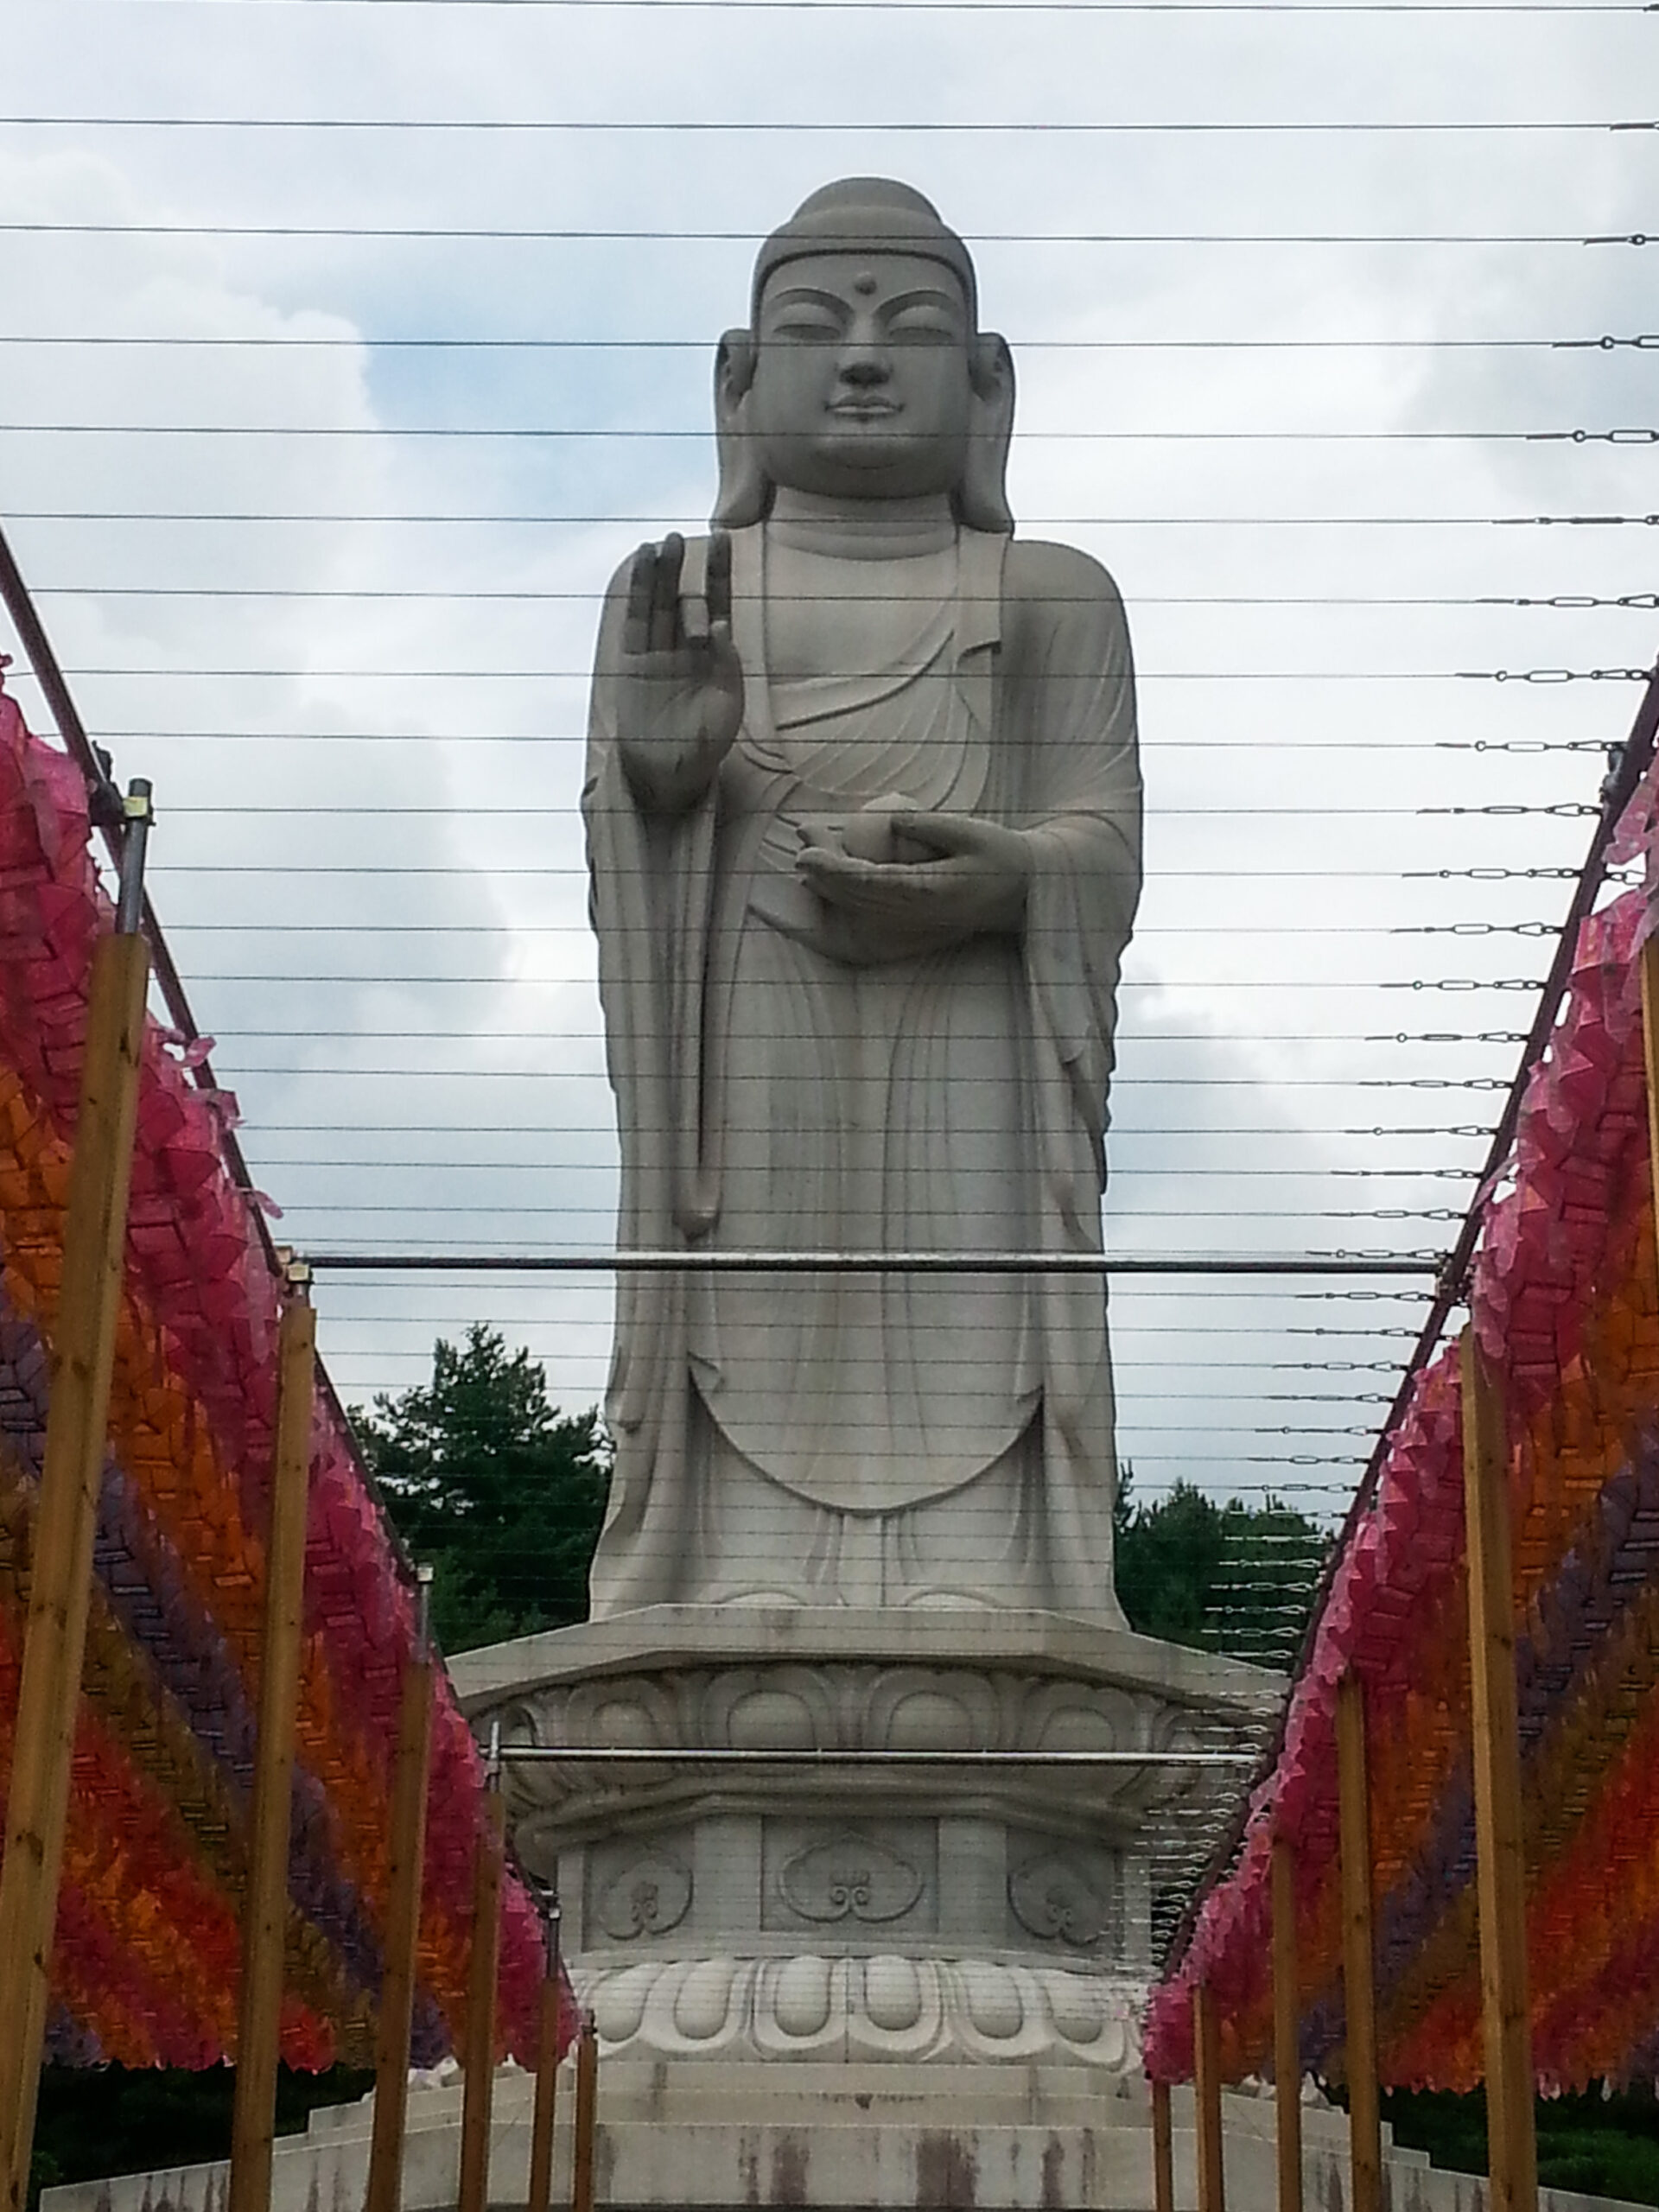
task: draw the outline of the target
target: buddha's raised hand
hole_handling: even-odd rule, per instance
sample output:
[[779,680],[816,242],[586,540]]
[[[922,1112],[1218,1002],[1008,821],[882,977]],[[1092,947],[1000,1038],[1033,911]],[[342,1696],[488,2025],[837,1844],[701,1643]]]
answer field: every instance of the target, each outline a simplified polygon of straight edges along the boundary
[[632,563],[623,633],[618,717],[619,741],[624,768],[640,802],[654,811],[678,812],[690,806],[707,791],[738,733],[744,710],[744,678],[731,633],[731,540],[717,532],[709,540],[703,594],[682,593],[684,540],[672,533],[660,545],[640,546]]

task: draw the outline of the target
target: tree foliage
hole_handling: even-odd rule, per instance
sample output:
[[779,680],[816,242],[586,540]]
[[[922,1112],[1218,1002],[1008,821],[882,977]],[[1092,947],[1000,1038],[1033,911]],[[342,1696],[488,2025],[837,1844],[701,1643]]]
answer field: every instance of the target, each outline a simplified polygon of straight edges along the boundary
[[1116,1587],[1129,1624],[1143,1634],[1276,1667],[1291,1663],[1306,1624],[1330,1540],[1315,1522],[1271,1496],[1254,1508],[1236,1498],[1219,1504],[1182,1480],[1161,1500],[1142,1504],[1133,1497],[1133,1469],[1123,1468],[1116,1505]]
[[588,1614],[588,1572],[608,1494],[612,1452],[597,1412],[563,1415],[549,1402],[544,1370],[524,1350],[510,1352],[500,1332],[474,1323],[460,1345],[437,1341],[430,1384],[376,1398],[372,1413],[353,1409],[353,1425],[397,1525],[416,1557],[434,1567],[433,1620],[442,1646],[454,1652],[580,1621]]

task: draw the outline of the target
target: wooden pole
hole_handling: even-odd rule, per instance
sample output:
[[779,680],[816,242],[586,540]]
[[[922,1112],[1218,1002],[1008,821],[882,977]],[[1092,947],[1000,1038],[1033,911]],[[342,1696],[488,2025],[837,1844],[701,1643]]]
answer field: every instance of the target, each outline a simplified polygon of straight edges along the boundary
[[1659,1205],[1659,939],[1649,938],[1642,948],[1639,961],[1652,1186],[1656,1205]]
[[1224,2212],[1225,2198],[1223,2126],[1222,2122],[1218,2008],[1213,1993],[1206,1985],[1198,1983],[1193,1993],[1194,2056],[1198,2212]]
[[10,2212],[21,2212],[27,2196],[88,1609],[96,1515],[107,1445],[108,1406],[121,1290],[149,965],[144,940],[130,933],[102,938],[93,954],[87,1030],[64,1231],[61,1291],[52,1335],[52,1366],[45,1448],[30,1566],[29,1599],[0,1876],[0,2159]]
[[1460,1345],[1478,1897],[1491,2212],[1536,2212],[1537,2181],[1525,1916],[1526,1891],[1516,1703],[1507,1438],[1503,1393],[1469,1326]]
[[1154,2160],[1154,2212],[1174,2212],[1173,2133],[1170,2088],[1167,2082],[1154,2080],[1152,2085],[1152,2119]]
[[499,1905],[504,1857],[505,1808],[499,1765],[493,1755],[485,1812],[475,1857],[474,1904],[464,2041],[464,2075],[458,2212],[486,2212],[490,2138],[495,2061],[495,2024],[499,1941]]
[[249,1872],[242,1930],[242,1970],[227,2212],[265,2212],[270,2198],[289,1889],[289,1824],[303,1624],[303,1592],[315,1387],[315,1315],[303,1295],[309,1272],[297,1264],[289,1268],[290,1294],[282,1315],[278,1350],[279,1382],[273,1459],[254,1778],[250,1817]]
[[572,2168],[572,2212],[594,2212],[598,2042],[594,2014],[586,2013],[578,2041]]
[[1363,1689],[1358,1677],[1350,1673],[1338,1684],[1336,1715],[1338,1757],[1347,2079],[1350,2103],[1353,2212],[1381,2212],[1382,2153],[1377,2070],[1369,1800]]
[[406,2122],[411,2021],[416,1974],[435,1671],[428,1638],[426,1574],[423,1569],[415,1641],[403,1682],[391,1784],[389,1878],[384,1973],[376,2038],[376,2087],[365,2212],[399,2212]]
[[536,2081],[526,2212],[550,2212],[552,2171],[558,2061],[557,2037],[559,1987],[561,1974],[561,1911],[556,1898],[548,1908],[545,1932],[546,1970],[541,1993]]
[[1301,2078],[1294,1848],[1287,1838],[1275,1835],[1272,1848],[1272,1936],[1278,2212],[1302,2212]]

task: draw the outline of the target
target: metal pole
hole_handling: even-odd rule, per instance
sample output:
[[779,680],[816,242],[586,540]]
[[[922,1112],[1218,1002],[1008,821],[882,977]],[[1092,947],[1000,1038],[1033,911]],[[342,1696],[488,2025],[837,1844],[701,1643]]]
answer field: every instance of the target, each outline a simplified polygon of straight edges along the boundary
[[302,1262],[290,1262],[279,1339],[279,1381],[265,1570],[264,1618],[249,1845],[249,1870],[242,1930],[242,1969],[227,2212],[266,2212],[270,2199],[288,1907],[290,1813],[303,1627],[303,1592],[315,1394],[315,1314],[304,1296],[309,1275]]
[[553,1746],[540,1745],[500,1745],[497,1754],[505,1763],[541,1764],[740,1768],[751,1766],[897,1767],[946,1767],[1077,1770],[1158,1767],[1247,1767],[1255,1763],[1256,1751],[1078,1750],[868,1749],[811,1746],[791,1749],[683,1746]]
[[896,1271],[950,1274],[1237,1277],[1402,1277],[1433,1281],[1446,1265],[1444,1254],[1363,1254],[1110,1255],[1090,1252],[964,1252],[936,1250],[856,1251],[729,1249],[702,1251],[653,1248],[641,1249],[528,1253],[418,1253],[328,1252],[312,1255],[315,1268],[338,1272],[562,1274],[608,1273],[685,1274],[707,1273],[877,1274]]
[[[36,1510],[29,1601],[6,1815],[3,1868],[0,1876],[0,2166],[9,2212],[22,2212],[27,2197],[90,1592],[97,1508],[107,1446],[108,1406],[124,1266],[126,1220],[143,1040],[149,962],[144,940],[130,932],[102,938],[93,955],[86,1045],[63,1239],[62,1285],[49,1332],[53,1357],[44,1460]],[[136,875],[143,858],[140,842],[130,863]]]
[[124,830],[119,865],[116,929],[118,935],[131,936],[140,932],[144,905],[144,871],[149,832],[153,823],[152,785],[148,779],[134,779],[123,805]]

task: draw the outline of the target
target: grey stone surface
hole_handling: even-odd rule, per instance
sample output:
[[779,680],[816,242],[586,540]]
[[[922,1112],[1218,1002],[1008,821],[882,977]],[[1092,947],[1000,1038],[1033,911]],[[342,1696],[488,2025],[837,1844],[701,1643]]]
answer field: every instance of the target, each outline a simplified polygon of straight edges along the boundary
[[[970,257],[921,194],[886,180],[849,179],[815,194],[760,252],[748,328],[726,334],[715,375],[721,482],[713,535],[642,548],[612,584],[597,644],[584,799],[608,1062],[621,1135],[620,1247],[722,1254],[789,1250],[1097,1254],[1117,975],[1140,891],[1141,788],[1128,631],[1111,578],[1074,549],[1014,541],[1002,480],[1014,402],[1007,346],[980,325]],[[591,1584],[596,1614],[660,1603],[1047,1608],[1121,1625],[1112,1586],[1113,1397],[1103,1282],[1094,1274],[941,1272],[622,1274],[608,1415],[617,1467]]]
[[[1126,2082],[1107,2091],[1071,2068],[634,2065],[608,2058],[601,2067],[595,2193],[603,2212],[738,2212],[738,2208],[808,2208],[833,2212],[1153,2212],[1149,2104],[1144,2085]],[[365,2178],[371,2109],[367,2102],[314,2115],[308,2134],[279,2142],[273,2163],[272,2212],[359,2212]],[[41,2212],[224,2212],[228,2174],[220,2164],[47,2190]],[[411,2093],[404,2212],[448,2212],[456,2201],[461,2092],[451,2087]],[[1226,2190],[1230,2212],[1273,2212],[1276,2199],[1271,2100],[1231,2093],[1224,2098]],[[1391,2212],[1487,2212],[1484,2183],[1429,2167],[1421,2154],[1389,2147],[1384,2167]],[[498,2076],[489,2182],[493,2205],[523,2203],[528,2177],[530,2082],[506,2071]],[[1341,2212],[1352,2200],[1344,2116],[1314,2104],[1304,2107],[1304,2201],[1312,2212]],[[1182,2212],[1196,2203],[1196,2158],[1190,2093],[1174,2095],[1175,2202]],[[1626,2212],[1605,2200],[1541,2190],[1540,2212]],[[569,2083],[556,2143],[554,2202],[569,2202]]]
[[[1189,1764],[1184,1755],[1255,1748],[1279,1706],[1281,1678],[1097,1625],[1042,1614],[654,1608],[463,1657],[456,1675],[475,1727],[500,1726],[515,1847],[529,1870],[559,1887],[572,1975],[615,2054],[704,2061],[1068,2063],[1104,2080],[1139,2065],[1138,2009],[1151,1965],[1153,1896],[1173,1878],[1167,1844],[1190,1837],[1236,1789],[1240,1769]],[[987,1753],[965,1766],[859,1764],[863,1752]],[[1129,1755],[1125,1764],[1044,1765],[1040,1755],[1083,1751]],[[583,1755],[613,1745],[663,1755],[618,1768]],[[755,1763],[709,1768],[675,1757],[676,1753],[738,1751]],[[533,1763],[512,1758],[520,1745],[558,1754]]]

